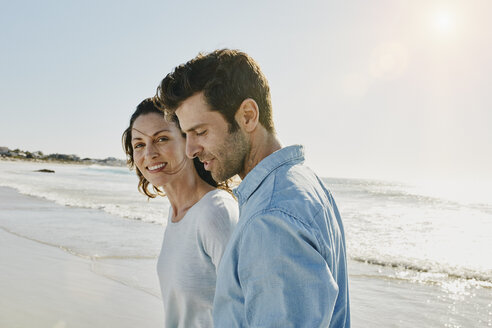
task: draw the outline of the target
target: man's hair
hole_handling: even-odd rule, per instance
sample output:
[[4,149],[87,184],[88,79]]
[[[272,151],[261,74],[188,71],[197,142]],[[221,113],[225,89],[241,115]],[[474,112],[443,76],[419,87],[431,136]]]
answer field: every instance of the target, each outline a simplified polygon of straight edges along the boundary
[[229,124],[229,131],[234,132],[239,128],[235,118],[235,114],[244,100],[250,98],[256,102],[259,108],[259,121],[270,133],[275,133],[272,115],[272,109],[269,85],[258,64],[247,54],[238,50],[220,49],[207,54],[201,53],[191,60],[177,67],[163,79],[157,90],[156,98],[160,106],[165,110],[172,113],[180,106],[182,102],[197,93],[202,91],[210,109],[220,112]]

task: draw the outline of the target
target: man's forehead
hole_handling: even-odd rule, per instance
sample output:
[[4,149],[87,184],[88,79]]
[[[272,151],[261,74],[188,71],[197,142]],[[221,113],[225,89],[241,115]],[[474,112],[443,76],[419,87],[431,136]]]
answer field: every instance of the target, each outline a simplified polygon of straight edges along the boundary
[[177,113],[181,128],[184,132],[193,131],[197,129],[215,125],[220,124],[220,119],[221,115],[215,111],[208,111],[206,112],[198,111],[196,112],[182,112],[181,116]]
[[206,113],[204,113],[203,109],[198,108],[186,107],[180,107],[176,110],[176,114],[180,123],[180,126],[184,129],[189,129],[193,126],[205,123],[207,117]]
[[199,125],[211,124],[215,122],[220,115],[217,111],[213,111],[208,108],[208,106],[194,106],[191,104],[184,104],[176,109],[176,114],[179,120],[181,126],[183,130],[190,130],[195,128]]

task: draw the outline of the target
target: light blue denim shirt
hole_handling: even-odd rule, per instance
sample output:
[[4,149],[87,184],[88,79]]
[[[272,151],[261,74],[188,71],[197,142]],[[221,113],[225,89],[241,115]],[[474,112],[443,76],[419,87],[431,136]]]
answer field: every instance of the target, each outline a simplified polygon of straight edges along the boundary
[[345,240],[341,218],[331,193],[308,167],[304,166],[304,154],[302,146],[289,146],[274,153],[262,160],[245,178],[234,192],[238,199],[240,212],[239,221],[230,239],[219,266],[213,313],[214,326],[221,328],[244,327],[310,327],[350,327],[349,295]]

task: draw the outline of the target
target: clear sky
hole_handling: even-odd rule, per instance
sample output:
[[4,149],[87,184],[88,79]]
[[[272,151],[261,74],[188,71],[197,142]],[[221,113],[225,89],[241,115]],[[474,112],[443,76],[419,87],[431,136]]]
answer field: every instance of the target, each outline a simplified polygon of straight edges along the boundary
[[375,0],[371,1],[107,1],[21,1],[2,1],[0,13],[0,146],[52,153],[76,154],[82,157],[104,158],[109,156],[124,158],[120,138],[136,105],[143,99],[153,95],[160,80],[177,65],[187,61],[200,52],[226,47],[241,49],[256,58],[270,82],[276,127],[283,145],[300,143],[305,145],[309,165],[322,176],[409,179],[444,178],[491,179],[492,173],[492,1]]

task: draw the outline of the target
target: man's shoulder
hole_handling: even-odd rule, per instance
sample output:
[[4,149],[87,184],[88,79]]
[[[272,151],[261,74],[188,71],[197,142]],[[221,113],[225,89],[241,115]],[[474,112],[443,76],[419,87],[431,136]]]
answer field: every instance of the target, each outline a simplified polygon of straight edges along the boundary
[[281,166],[269,175],[255,193],[253,202],[257,211],[281,211],[295,218],[305,218],[314,215],[329,204],[329,192],[317,175],[308,167],[300,164],[289,166]]
[[[316,173],[307,166],[303,164],[295,164],[297,165],[279,167],[279,169],[274,172],[275,186],[275,192],[282,191],[287,188],[294,188],[291,192],[310,192],[322,186],[322,183]],[[289,189],[285,191],[289,191]]]

